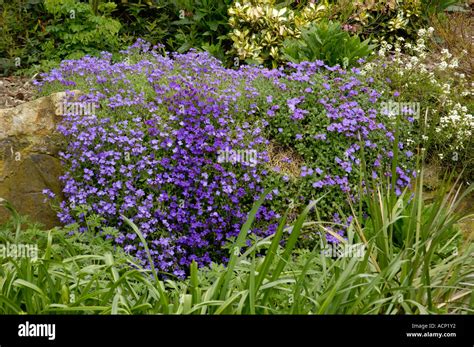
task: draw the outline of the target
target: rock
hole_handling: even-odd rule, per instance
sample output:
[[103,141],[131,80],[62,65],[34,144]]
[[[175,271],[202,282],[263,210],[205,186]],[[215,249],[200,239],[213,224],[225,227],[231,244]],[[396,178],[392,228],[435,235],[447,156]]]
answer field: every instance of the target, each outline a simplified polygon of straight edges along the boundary
[[[50,228],[60,224],[56,216],[56,212],[52,209],[49,202],[45,202],[44,189],[51,189],[60,199],[62,188],[58,177],[63,173],[58,157],[58,153],[63,145],[62,137],[56,131],[56,127],[61,116],[56,114],[58,104],[65,98],[65,93],[56,93],[7,109],[0,109],[0,197],[9,201],[21,215],[28,215],[30,221],[41,223],[44,227]],[[5,222],[11,217],[6,209],[0,209],[0,224]]]

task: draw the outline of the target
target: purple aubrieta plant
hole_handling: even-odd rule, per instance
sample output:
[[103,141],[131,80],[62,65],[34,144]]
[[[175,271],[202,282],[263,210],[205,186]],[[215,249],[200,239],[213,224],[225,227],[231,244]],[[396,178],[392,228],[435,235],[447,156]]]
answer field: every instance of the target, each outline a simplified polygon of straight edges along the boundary
[[[66,61],[36,82],[44,93],[59,89],[82,90],[75,98],[81,103],[94,105],[95,113],[90,115],[65,113],[59,130],[68,140],[67,148],[60,154],[66,170],[62,177],[65,199],[60,206],[59,218],[64,223],[84,223],[84,216],[76,211],[85,205],[103,218],[105,226],[113,226],[120,230],[114,241],[148,266],[146,254],[136,235],[125,224],[120,216],[124,215],[136,224],[146,239],[155,265],[160,271],[183,277],[193,259],[201,266],[214,262],[225,262],[229,255],[226,246],[229,239],[237,235],[253,203],[263,191],[270,171],[267,145],[272,132],[283,138],[292,128],[291,141],[301,148],[313,148],[317,154],[321,145],[335,147],[331,142],[337,137],[341,151],[318,156],[331,161],[319,163],[304,151],[305,167],[300,177],[308,183],[308,200],[327,189],[338,189],[342,194],[354,197],[354,180],[358,181],[357,169],[362,144],[367,152],[386,150],[380,141],[388,137],[385,123],[376,120],[378,113],[375,104],[381,95],[356,78],[358,71],[347,72],[337,67],[327,67],[321,62],[290,64],[288,68],[270,69],[245,65],[236,70],[224,68],[220,62],[206,53],[191,51],[185,54],[157,53],[163,47],[153,47],[139,39],[135,44],[123,52],[125,60],[113,63],[111,54]],[[275,232],[278,215],[267,203],[257,212],[255,227],[250,231],[259,236],[266,236]],[[255,160],[217,160],[223,151],[255,155]],[[410,171],[399,167],[398,190],[410,184]],[[322,112],[325,124],[315,122],[312,108],[316,103]],[[383,166],[385,156],[378,154],[371,165],[377,173]],[[267,198],[267,202],[275,202],[280,192],[275,188]],[[259,87],[261,81],[275,89],[274,93]],[[319,124],[317,131],[307,126],[312,121]],[[282,181],[286,183],[291,179],[281,172]],[[283,124],[279,124],[282,112],[286,112]],[[362,94],[366,103],[359,101]]]
[[[66,150],[60,155],[67,171],[62,177],[65,199],[60,206],[59,219],[66,224],[83,221],[83,216],[75,212],[80,206],[88,205],[92,213],[100,215],[110,225],[120,229],[114,241],[146,264],[147,257],[136,235],[125,225],[120,216],[127,216],[136,224],[146,239],[156,267],[163,272],[182,277],[193,260],[202,266],[214,261],[224,261],[228,256],[225,246],[228,239],[237,235],[253,203],[263,191],[262,182],[262,164],[269,160],[264,148],[268,141],[262,136],[260,127],[234,121],[237,113],[247,114],[255,109],[255,105],[239,106],[236,99],[249,98],[256,92],[253,88],[241,87],[235,82],[243,79],[244,73],[235,72],[229,73],[214,59],[205,54],[193,52],[184,55],[162,56],[150,50],[146,59],[132,61],[137,50],[148,51],[148,47],[137,44],[128,49],[129,61],[113,64],[108,53],[99,58],[86,57],[80,60],[63,62],[60,68],[44,76],[39,85],[43,88],[55,83],[85,91],[79,98],[80,103],[93,103],[97,111],[94,115],[66,114],[58,130],[69,140]],[[251,231],[260,236],[267,236],[275,231],[275,212],[264,206],[258,211],[256,227]],[[256,154],[255,162],[221,162],[217,160],[220,152],[229,149]]]

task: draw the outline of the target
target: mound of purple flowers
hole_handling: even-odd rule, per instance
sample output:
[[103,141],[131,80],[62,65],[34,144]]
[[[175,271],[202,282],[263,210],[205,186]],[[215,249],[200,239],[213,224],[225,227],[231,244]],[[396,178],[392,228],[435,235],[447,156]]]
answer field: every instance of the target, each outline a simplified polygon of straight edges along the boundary
[[[77,61],[65,61],[59,69],[44,77],[43,85],[56,83],[88,91],[78,99],[82,103],[94,103],[97,112],[93,115],[66,114],[59,131],[70,140],[62,158],[66,166],[66,174],[62,177],[66,199],[61,204],[60,220],[65,223],[84,222],[81,206],[88,206],[92,213],[102,216],[106,224],[120,229],[114,241],[146,263],[146,254],[135,233],[125,226],[120,216],[125,215],[135,223],[146,238],[157,269],[180,276],[194,259],[200,266],[215,261],[225,262],[228,255],[224,247],[229,238],[237,235],[253,203],[263,191],[261,175],[266,173],[259,164],[268,160],[264,147],[267,141],[263,138],[260,127],[234,124],[237,113],[245,115],[253,111],[236,105],[237,98],[249,98],[254,90],[250,88],[239,89],[238,81],[243,80],[242,74],[225,70],[217,61],[206,54],[190,53],[185,55],[163,56],[149,50],[146,44],[140,42],[130,48],[129,55],[148,53],[147,59],[114,64],[106,53],[100,59],[87,57]],[[262,206],[256,218],[262,226],[252,229],[254,233],[263,236],[273,233],[276,227],[271,222],[277,214]],[[255,162],[218,162],[219,153],[231,149],[255,153]]]
[[[65,223],[86,223],[84,213],[101,215],[104,225],[119,229],[114,241],[147,265],[145,252],[136,235],[124,223],[121,214],[131,219],[145,236],[156,266],[159,270],[182,277],[193,260],[200,265],[227,261],[228,253],[226,246],[228,239],[237,235],[253,203],[266,187],[276,188],[267,198],[267,204],[259,210],[252,232],[260,237],[272,234],[276,227],[277,210],[283,210],[281,193],[287,197],[305,192],[299,199],[303,204],[324,194],[328,197],[319,205],[324,216],[329,217],[342,208],[347,198],[357,200],[361,183],[361,156],[375,179],[378,175],[390,177],[395,121],[379,111],[381,95],[376,89],[380,87],[373,78],[361,76],[359,70],[346,71],[338,67],[329,67],[320,62],[291,64],[286,68],[270,70],[258,67],[244,66],[237,70],[227,69],[218,61],[205,53],[159,54],[158,49],[140,40],[124,52],[124,61],[114,63],[110,54],[104,53],[100,58],[86,57],[80,60],[64,61],[60,67],[42,76],[43,80],[38,83],[44,92],[65,88],[82,90],[79,103],[94,104],[95,114],[66,113],[59,131],[69,139],[67,150],[61,155],[67,171],[63,178],[66,200],[61,203],[60,220]],[[300,175],[289,182],[288,176],[281,172],[281,187],[273,175],[280,170],[270,166],[267,150],[269,139],[294,149],[305,160]],[[409,185],[412,172],[408,167],[397,167],[396,192]],[[404,144],[401,140],[397,147],[404,152]],[[337,242],[336,238],[328,236],[328,242]]]

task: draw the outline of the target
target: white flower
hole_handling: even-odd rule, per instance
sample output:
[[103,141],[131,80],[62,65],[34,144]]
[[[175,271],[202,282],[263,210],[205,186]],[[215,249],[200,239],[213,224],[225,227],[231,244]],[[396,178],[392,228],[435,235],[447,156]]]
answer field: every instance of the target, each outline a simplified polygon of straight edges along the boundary
[[451,68],[457,68],[459,65],[459,63],[457,59],[453,59],[453,60],[449,66]]
[[443,83],[443,92],[447,94],[451,93],[450,92],[450,85],[445,83],[444,85]]
[[443,61],[439,64],[439,68],[442,70],[445,70],[448,66],[449,65],[445,62],[447,61]]
[[442,49],[441,52],[442,55],[448,58],[451,58],[452,56],[452,55],[449,51],[448,49]]

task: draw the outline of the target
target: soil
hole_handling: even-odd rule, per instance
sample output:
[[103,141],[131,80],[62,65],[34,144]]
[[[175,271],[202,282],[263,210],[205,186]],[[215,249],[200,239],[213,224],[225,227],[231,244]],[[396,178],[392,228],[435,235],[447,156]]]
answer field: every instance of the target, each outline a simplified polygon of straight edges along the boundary
[[33,78],[24,77],[16,76],[11,76],[7,77],[0,77],[0,108],[8,108],[17,106],[25,102],[35,99],[36,87],[32,84]]

